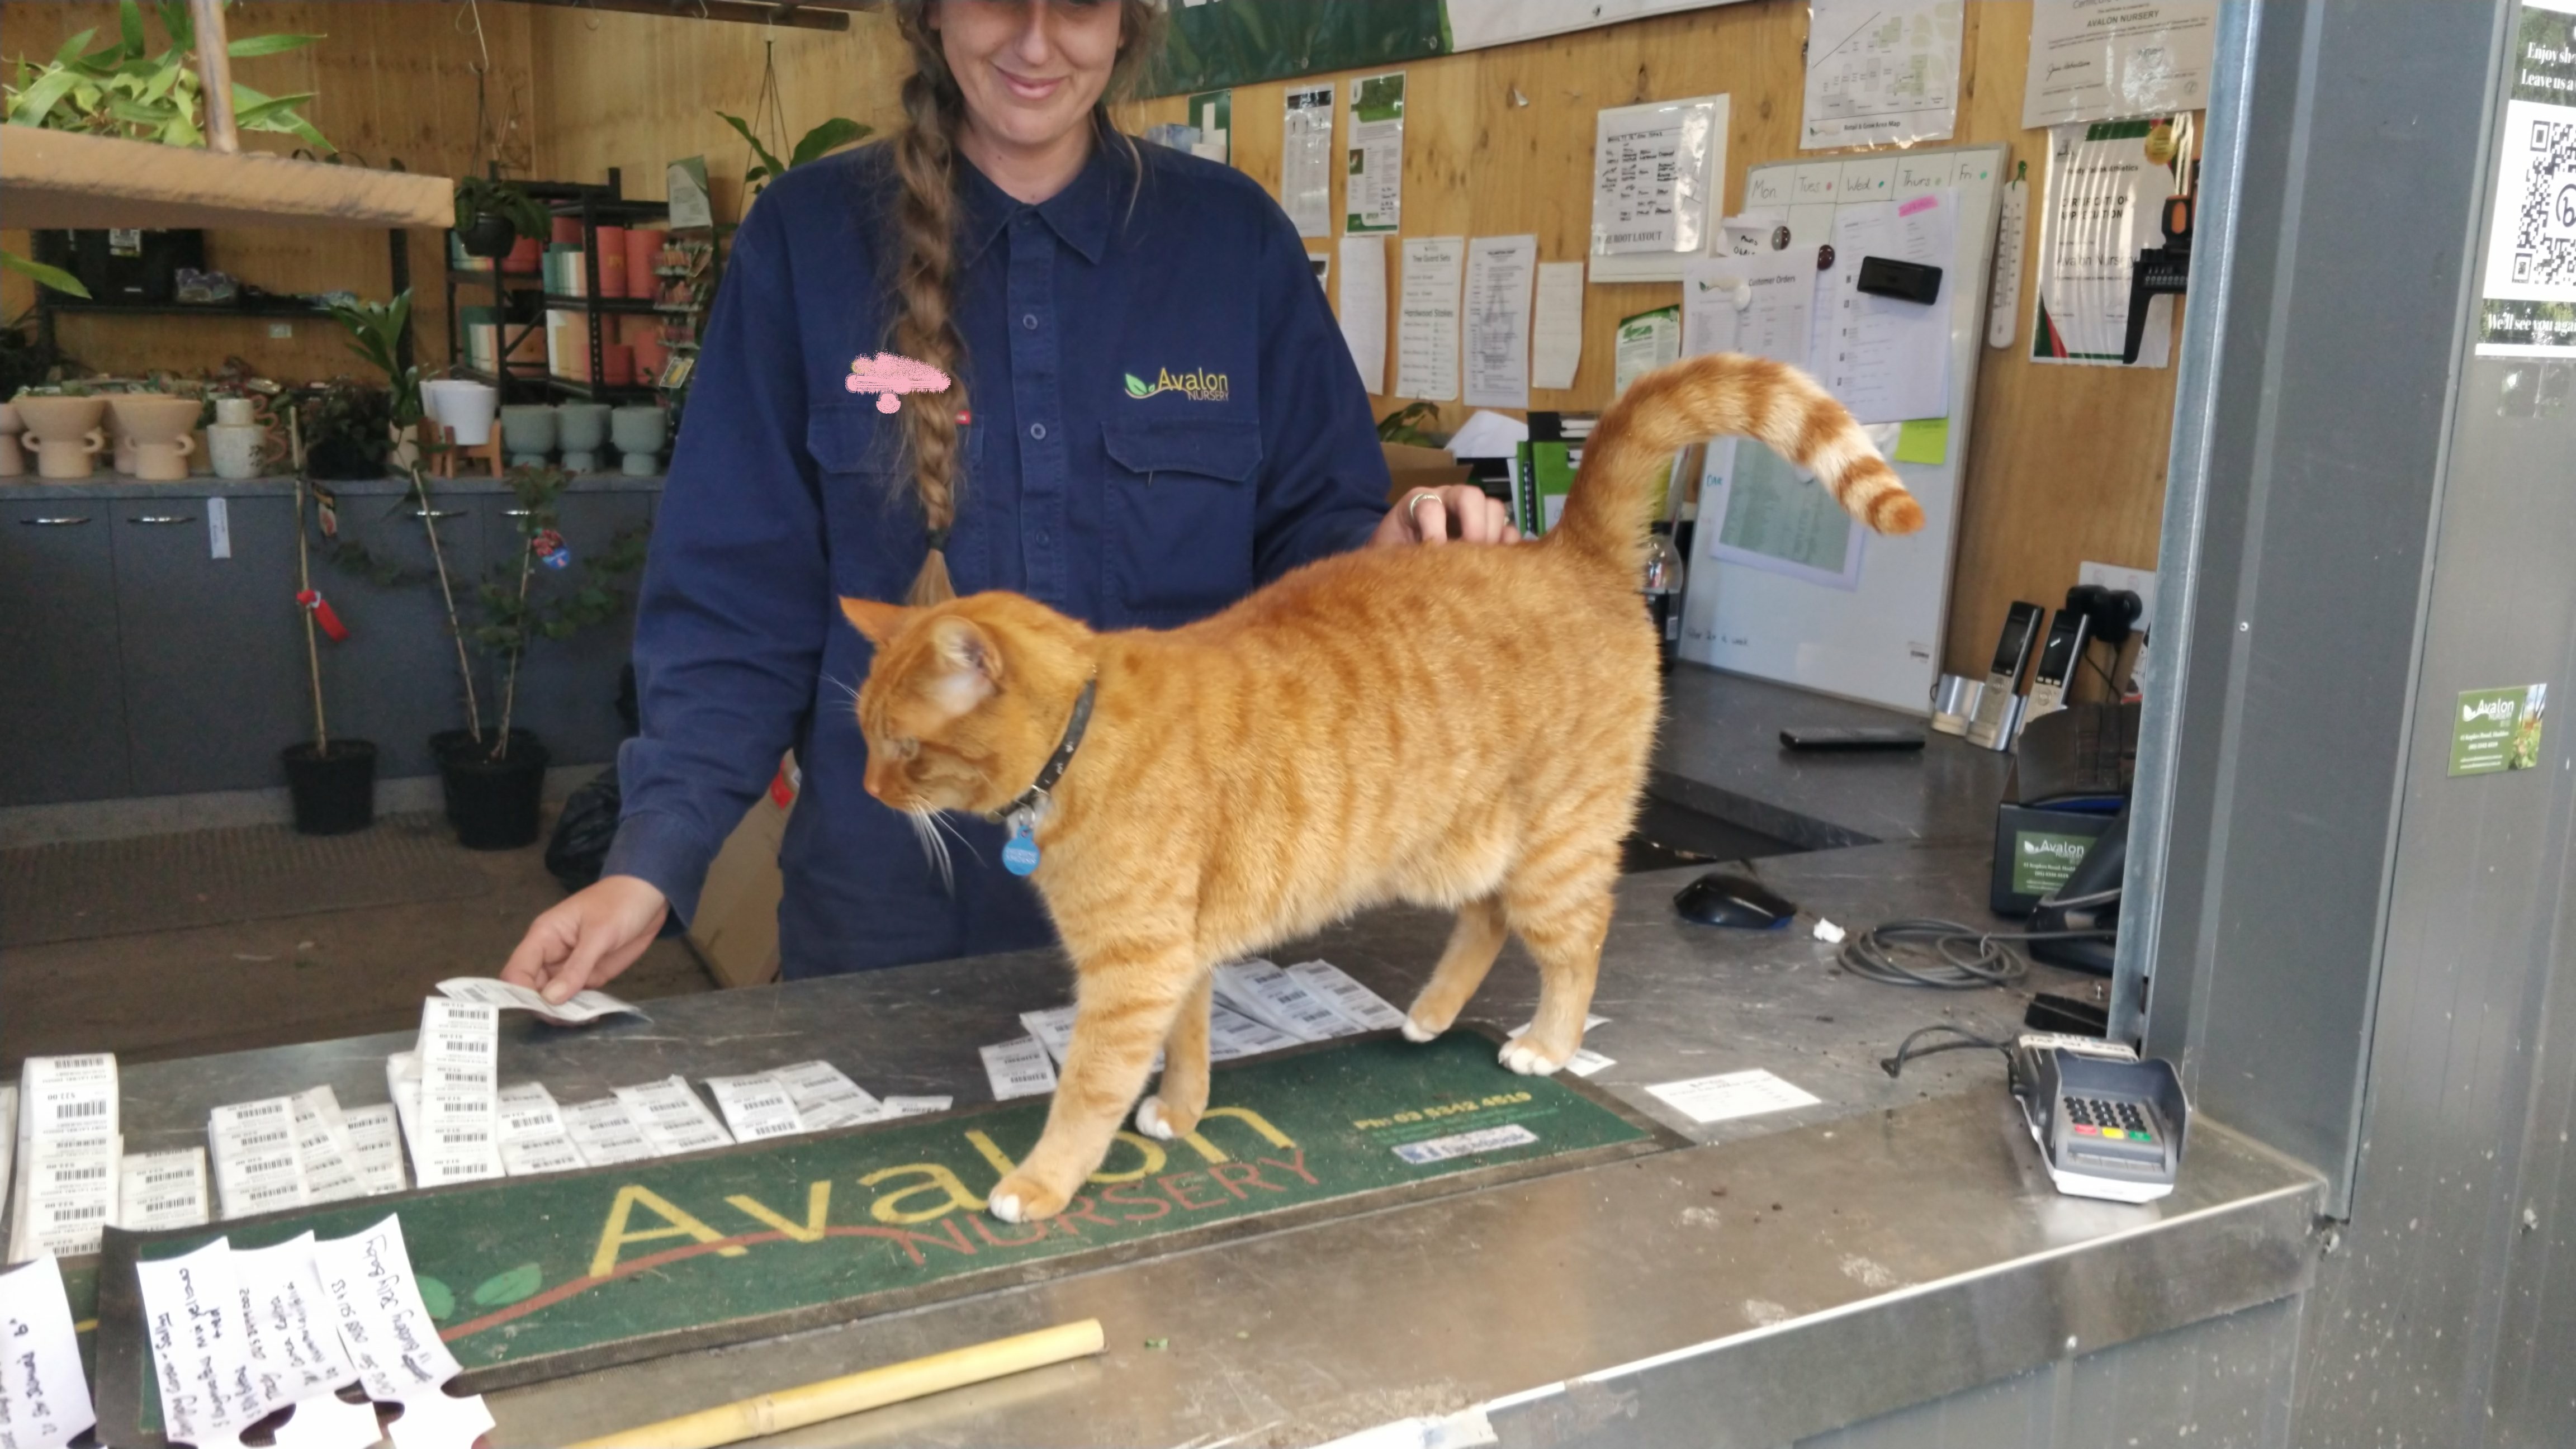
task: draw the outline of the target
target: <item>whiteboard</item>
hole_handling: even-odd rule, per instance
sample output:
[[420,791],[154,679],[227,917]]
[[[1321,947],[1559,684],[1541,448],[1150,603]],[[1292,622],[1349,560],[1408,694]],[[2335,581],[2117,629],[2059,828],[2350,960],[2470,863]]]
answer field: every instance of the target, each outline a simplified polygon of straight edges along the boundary
[[[1955,554],[1964,461],[1971,444],[1974,386],[1986,322],[1987,294],[2006,146],[1989,144],[1774,163],[1749,170],[1743,210],[1787,210],[1795,238],[1830,236],[1836,207],[1868,201],[1898,200],[1944,188],[1953,191],[1958,228],[1954,273],[1943,280],[1950,320],[1948,447],[1940,465],[1895,463],[1896,472],[1924,509],[1926,526],[1911,536],[1863,540],[1857,577],[1846,581],[1794,569],[1765,569],[1713,557],[1723,520],[1702,510],[1688,566],[1679,655],[1716,668],[1925,715],[1937,676]],[[1711,447],[1711,466],[1723,469],[1731,449]],[[1895,428],[1872,429],[1892,456]]]

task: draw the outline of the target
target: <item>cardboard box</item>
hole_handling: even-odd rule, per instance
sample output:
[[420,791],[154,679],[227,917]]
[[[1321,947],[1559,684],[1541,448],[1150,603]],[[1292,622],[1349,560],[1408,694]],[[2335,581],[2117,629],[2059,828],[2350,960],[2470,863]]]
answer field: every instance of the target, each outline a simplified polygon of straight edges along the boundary
[[779,978],[781,963],[777,916],[784,890],[777,859],[800,776],[790,756],[766,791],[728,838],[709,869],[688,934],[689,942],[724,988],[765,984]]
[[1401,499],[1407,492],[1424,487],[1438,487],[1471,481],[1469,465],[1455,459],[1444,449],[1382,442],[1381,447],[1391,478],[1390,503]]

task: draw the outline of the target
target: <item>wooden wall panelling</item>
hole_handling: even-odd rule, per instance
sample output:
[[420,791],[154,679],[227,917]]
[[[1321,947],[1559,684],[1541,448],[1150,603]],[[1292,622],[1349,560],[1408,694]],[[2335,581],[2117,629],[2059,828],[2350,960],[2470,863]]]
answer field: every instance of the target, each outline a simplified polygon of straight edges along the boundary
[[[474,66],[480,59],[468,7],[456,4],[246,1],[230,9],[232,34],[315,33],[327,38],[303,50],[235,62],[236,79],[271,95],[315,91],[303,113],[336,145],[374,167],[397,161],[413,172],[459,175],[478,168]],[[123,375],[159,368],[202,373],[239,354],[265,375],[294,380],[363,372],[334,323],[318,316],[292,319],[292,338],[271,339],[269,318],[64,315],[57,331],[64,350],[95,369]],[[209,264],[274,292],[346,289],[380,300],[392,292],[385,232],[242,229],[208,233]],[[0,6],[0,55],[47,58],[70,36],[94,25],[111,34],[117,22],[115,5],[79,0],[75,3]],[[520,6],[493,4],[479,7],[492,62],[495,113],[530,90],[527,14]],[[416,229],[409,239],[419,358],[443,361],[447,347],[441,295],[445,234]],[[12,275],[0,302],[13,317],[32,301],[32,289]],[[290,136],[246,132],[244,148],[285,152],[297,144]],[[6,244],[23,249],[26,235],[12,232]],[[161,35],[156,18],[146,29],[156,45]]]
[[[1578,260],[1587,251],[1593,119],[1600,108],[1711,93],[1731,95],[1725,208],[1739,207],[1749,166],[1797,156],[1807,16],[1804,0],[1756,0],[1409,64],[1402,236],[1536,234],[1543,261]],[[2011,160],[2030,162],[2032,222],[2016,347],[1981,351],[1974,450],[1968,465],[1944,668],[1979,673],[2009,602],[2020,597],[2056,604],[2083,559],[2148,569],[2155,565],[2175,373],[2031,363],[2026,352],[2044,182],[2045,134],[2019,126],[2029,22],[2025,5],[1975,0],[1966,9],[1957,133],[1947,144],[2007,141]],[[1572,389],[1533,391],[1537,408],[1596,409],[1608,400],[1616,319],[1679,300],[1673,283],[1587,286],[1583,356]],[[1232,163],[1277,192],[1284,81],[1235,88]],[[1184,99],[1175,95],[1121,109],[1134,126],[1186,120]],[[1337,88],[1335,148],[1347,142],[1347,81],[1360,71],[1328,75]],[[1393,384],[1394,305],[1401,257],[1389,244],[1389,384]],[[1335,254],[1338,296],[1338,240],[1308,238],[1309,250]],[[1444,426],[1456,426],[1468,410],[1455,402],[1442,407]],[[1336,160],[1333,215],[1342,216],[1343,175]],[[1403,400],[1383,395],[1372,400],[1382,416]]]
[[551,179],[598,181],[609,166],[620,167],[629,197],[664,199],[664,168],[672,159],[704,154],[718,218],[738,219],[749,148],[717,114],[719,110],[749,118],[761,84],[765,43],[774,41],[787,132],[780,156],[808,129],[833,116],[846,116],[885,133],[900,122],[899,85],[911,68],[890,19],[883,13],[853,14],[849,31],[841,33],[619,13],[496,5],[486,10],[520,13],[530,27],[539,117],[538,173]]

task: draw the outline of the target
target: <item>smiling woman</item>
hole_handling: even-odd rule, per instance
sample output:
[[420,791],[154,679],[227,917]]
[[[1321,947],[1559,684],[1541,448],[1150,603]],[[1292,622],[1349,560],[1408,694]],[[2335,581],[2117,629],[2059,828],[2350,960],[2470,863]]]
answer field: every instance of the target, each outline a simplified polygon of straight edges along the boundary
[[[1044,945],[1054,932],[1034,892],[1002,867],[1004,837],[988,822],[939,820],[948,848],[926,851],[912,820],[864,795],[868,750],[849,712],[848,688],[867,671],[872,647],[838,618],[834,598],[923,602],[986,589],[1022,593],[1098,629],[1176,625],[1216,612],[1303,563],[1365,545],[1510,539],[1501,505],[1462,485],[1387,507],[1388,480],[1365,395],[1294,227],[1260,186],[1239,172],[1120,134],[1106,105],[1149,62],[1163,16],[1150,0],[916,0],[894,8],[912,64],[897,135],[779,176],[745,221],[708,331],[639,603],[636,646],[644,730],[620,755],[625,814],[601,881],[536,919],[506,972],[559,998],[631,964],[671,912],[689,916],[710,860],[789,749],[805,780],[782,852],[781,958],[791,978]],[[912,366],[944,388],[890,385]]]

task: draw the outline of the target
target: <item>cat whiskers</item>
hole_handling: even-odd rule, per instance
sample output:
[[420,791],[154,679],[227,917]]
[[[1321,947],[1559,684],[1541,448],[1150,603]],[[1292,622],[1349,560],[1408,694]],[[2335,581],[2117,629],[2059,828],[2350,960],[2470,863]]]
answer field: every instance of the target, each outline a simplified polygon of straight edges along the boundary
[[954,895],[954,871],[947,840],[939,833],[937,812],[926,806],[912,806],[905,810],[906,819],[929,860],[941,877],[944,890]]

